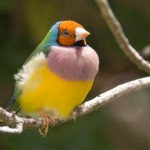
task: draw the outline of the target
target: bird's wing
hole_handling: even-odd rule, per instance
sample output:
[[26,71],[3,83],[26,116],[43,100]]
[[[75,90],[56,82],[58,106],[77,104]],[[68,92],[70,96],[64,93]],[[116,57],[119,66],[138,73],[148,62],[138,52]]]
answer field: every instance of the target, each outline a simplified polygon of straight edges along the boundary
[[[16,79],[16,82],[13,96],[11,98],[9,101],[9,103],[7,109],[9,111],[14,111],[18,112],[20,109],[20,105],[18,101],[18,97],[19,97],[22,91],[22,87],[21,89],[19,85],[18,87],[18,83],[19,79]],[[51,50],[50,46],[42,49],[43,48],[39,45],[31,54],[27,59],[25,62],[23,66],[27,64],[32,58],[34,56],[41,52],[43,52],[43,53],[47,58],[49,51],[50,53],[50,48]]]

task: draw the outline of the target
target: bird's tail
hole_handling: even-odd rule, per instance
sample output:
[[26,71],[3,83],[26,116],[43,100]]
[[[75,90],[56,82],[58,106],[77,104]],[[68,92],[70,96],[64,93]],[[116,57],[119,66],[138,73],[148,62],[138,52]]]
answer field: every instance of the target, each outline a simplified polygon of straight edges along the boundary
[[6,109],[8,111],[12,111],[16,100],[14,96],[12,96],[8,103],[8,105]]
[[17,101],[14,95],[13,97],[12,95],[11,99],[10,99],[7,107],[6,110],[10,112],[15,111],[16,113],[20,110],[20,106]]

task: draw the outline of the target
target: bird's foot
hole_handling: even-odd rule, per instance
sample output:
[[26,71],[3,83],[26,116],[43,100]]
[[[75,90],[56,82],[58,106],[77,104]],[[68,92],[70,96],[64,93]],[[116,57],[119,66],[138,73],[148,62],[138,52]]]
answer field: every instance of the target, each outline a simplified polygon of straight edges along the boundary
[[54,117],[48,114],[43,111],[40,111],[40,115],[43,120],[42,128],[41,126],[39,129],[39,133],[44,137],[47,135],[49,126],[50,124],[52,128],[53,126],[54,128],[55,122],[56,122]]
[[70,117],[70,119],[73,119],[73,121],[76,121],[76,119],[78,115],[80,112],[81,110],[82,112],[82,108],[81,107],[77,107],[71,112]]
[[70,114],[70,119],[72,119],[75,123],[76,119],[76,112],[74,111],[73,110]]

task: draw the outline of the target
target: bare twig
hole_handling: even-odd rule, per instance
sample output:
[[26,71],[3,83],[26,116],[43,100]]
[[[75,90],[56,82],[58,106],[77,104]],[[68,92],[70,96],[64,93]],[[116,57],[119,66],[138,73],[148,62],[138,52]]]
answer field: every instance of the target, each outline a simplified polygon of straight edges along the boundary
[[13,112],[14,113],[10,113],[0,107],[0,120],[1,120],[8,125],[10,125],[13,127],[11,128],[8,126],[6,126],[0,127],[0,132],[9,133],[18,134],[22,132],[23,130],[23,124],[24,120],[20,117],[19,117]]
[[[97,109],[105,104],[106,104],[118,98],[128,94],[132,92],[134,92],[138,90],[150,87],[150,77],[147,77],[139,79],[123,84],[118,86],[98,96],[91,100],[86,102],[80,106],[75,110],[76,116],[77,117],[83,116]],[[15,133],[21,133],[23,130],[23,128],[40,128],[42,125],[43,124],[42,119],[26,118],[17,116],[13,113],[10,113],[5,110],[1,108],[0,109],[0,118],[6,125],[15,126],[13,129],[13,127],[11,128],[7,126],[1,127],[0,128],[0,132]],[[63,123],[66,122],[66,121],[64,121],[56,120],[56,122],[55,126]],[[71,119],[70,117],[67,121],[72,120]]]
[[[0,127],[0,132],[6,133],[19,134],[23,132],[23,124],[24,123],[21,122],[17,123],[15,128],[11,128],[8,126]],[[20,119],[22,120],[21,117]]]
[[129,58],[132,62],[136,64],[138,68],[139,68],[150,74],[150,63],[144,60],[139,54],[130,44],[127,38],[124,33],[122,28],[119,22],[112,11],[107,0],[95,0],[97,3],[107,24],[114,36],[120,47],[123,51]]

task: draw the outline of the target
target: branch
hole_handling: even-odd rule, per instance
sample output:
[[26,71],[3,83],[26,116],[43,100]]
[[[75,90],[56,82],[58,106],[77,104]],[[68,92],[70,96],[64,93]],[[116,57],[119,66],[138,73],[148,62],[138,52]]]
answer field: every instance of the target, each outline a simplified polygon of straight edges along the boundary
[[98,5],[101,10],[101,12],[107,24],[114,36],[120,47],[130,60],[137,65],[138,68],[144,71],[149,74],[150,74],[150,64],[149,62],[144,60],[139,54],[130,44],[127,38],[124,33],[122,28],[119,22],[113,13],[111,9],[107,0],[94,0],[96,1]]
[[[113,101],[114,100],[128,94],[136,91],[142,89],[150,87],[150,77],[146,77],[144,78],[138,79],[118,86],[108,91],[103,93],[91,100],[84,103],[74,110],[75,114],[76,114],[76,118],[83,116],[95,110],[96,110],[105,104],[106,104]],[[20,133],[26,128],[41,128],[43,123],[41,118],[37,119],[31,118],[26,118],[17,116],[15,113],[10,113],[5,110],[1,108],[0,109],[0,120],[1,120],[7,125],[12,126],[12,128],[8,127],[9,126],[0,127],[0,132],[13,133]],[[55,126],[59,125],[66,122],[66,121],[64,121],[56,120],[56,122]],[[72,119],[72,118],[69,118],[67,121],[73,120]],[[51,124],[50,125],[51,127]]]
[[11,113],[8,112],[0,107],[0,121],[4,122],[5,124],[10,125],[13,127],[14,127],[16,128],[11,128],[8,126],[6,126],[0,127],[0,132],[9,133],[17,134],[22,133],[23,129],[23,119],[20,117],[16,116],[15,112]]

